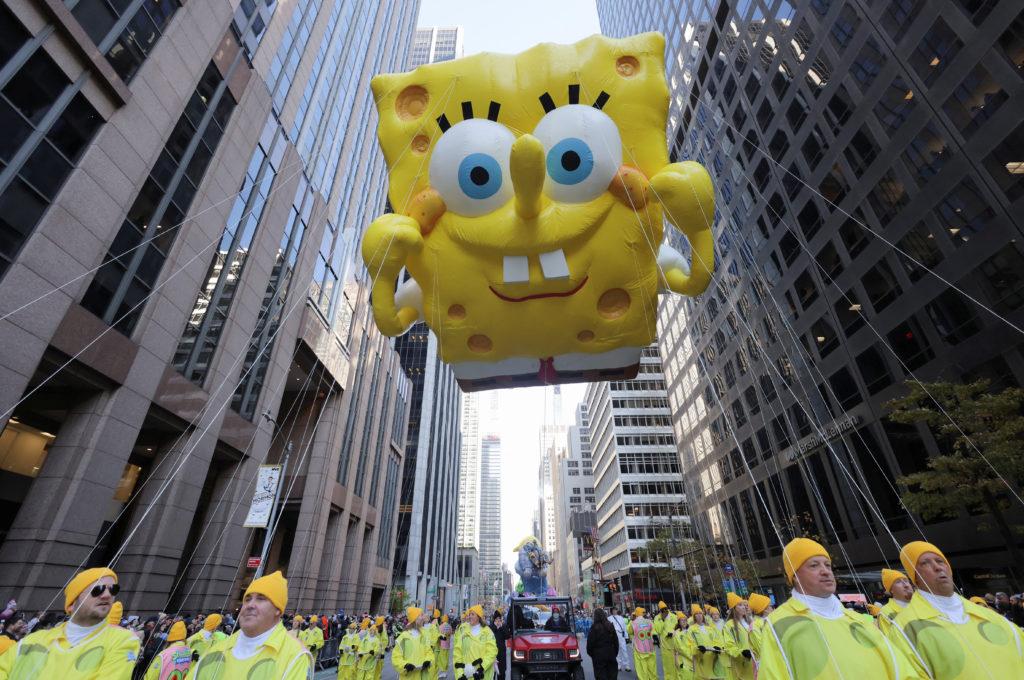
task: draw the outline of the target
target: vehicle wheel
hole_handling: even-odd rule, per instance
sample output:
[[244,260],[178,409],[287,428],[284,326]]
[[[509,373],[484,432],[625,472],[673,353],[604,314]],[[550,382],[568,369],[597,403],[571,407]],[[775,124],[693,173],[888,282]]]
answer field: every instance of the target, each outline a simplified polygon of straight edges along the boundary
[[509,680],[522,680],[523,676],[521,669],[513,666],[510,670],[509,675]]
[[585,676],[582,664],[578,664],[573,670],[572,673],[571,680],[585,680]]

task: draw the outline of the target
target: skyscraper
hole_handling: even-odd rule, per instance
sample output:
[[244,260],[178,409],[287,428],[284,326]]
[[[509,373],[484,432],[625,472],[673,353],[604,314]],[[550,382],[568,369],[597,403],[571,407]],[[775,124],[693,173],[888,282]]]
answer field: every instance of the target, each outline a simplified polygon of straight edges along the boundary
[[480,412],[480,394],[475,392],[463,395],[460,430],[461,438],[458,496],[458,522],[457,533],[458,547],[471,547],[479,549],[480,527],[481,457]]
[[[447,588],[453,588],[457,579],[456,552],[458,541],[458,493],[460,482],[460,434],[461,394],[450,367],[439,359],[436,337],[424,323],[417,323],[405,334],[395,339],[394,346],[412,383],[412,396],[398,526],[398,554],[394,564],[394,583],[403,585],[408,597],[421,604],[444,603]],[[450,31],[455,35],[450,42],[447,29],[417,29],[407,67],[411,68],[433,61],[442,61],[462,56],[460,27]],[[422,35],[428,35],[428,51],[424,54],[420,49]]]
[[587,404],[579,403],[576,410],[575,424],[568,427],[568,446],[557,460],[553,470],[553,495],[556,505],[555,534],[560,542],[557,554],[556,579],[555,587],[559,594],[580,596],[581,574],[580,565],[583,560],[584,537],[594,525],[595,495]]
[[[602,28],[611,35],[661,29],[667,37],[672,158],[698,160],[710,169],[718,189],[715,228],[718,270],[713,288],[696,300],[665,298],[659,320],[675,429],[688,478],[693,480],[693,505],[715,536],[760,562],[763,580],[781,582],[780,542],[799,534],[821,535],[834,549],[842,579],[863,588],[862,574],[894,562],[900,542],[939,535],[945,549],[957,553],[956,578],[970,591],[1005,587],[1008,554],[998,532],[978,529],[979,507],[927,523],[905,511],[899,500],[898,477],[922,470],[946,445],[924,426],[898,424],[886,418],[886,401],[905,393],[904,380],[991,380],[996,388],[1020,384],[1024,374],[1021,338],[999,316],[1019,322],[1024,301],[1023,209],[1024,9],[1015,0],[850,2],[763,0],[618,3],[598,0]],[[1020,522],[1020,507],[1007,510]]]
[[481,441],[480,470],[480,566],[484,584],[483,596],[496,604],[500,601],[501,589],[501,531],[502,497],[501,489],[502,453],[500,436],[493,434],[486,434]]
[[126,582],[125,607],[136,612],[219,609],[235,600],[254,573],[248,557],[260,555],[266,530],[241,527],[261,464],[288,460],[279,519],[263,567],[286,569],[295,606],[380,607],[389,581],[409,382],[368,314],[368,278],[353,256],[363,227],[384,208],[382,158],[375,146],[370,75],[404,65],[419,4],[315,0],[292,4],[175,2],[68,3],[68,7],[10,0],[0,3],[0,97],[6,142],[0,174],[0,405],[0,504],[0,584],[26,607],[44,609],[79,565],[113,564]]
[[662,368],[656,345],[643,349],[638,376],[633,380],[593,383],[587,386],[584,401],[590,422],[589,426],[596,494],[596,518],[599,535],[598,568],[605,582],[614,581],[621,596],[632,591],[631,600],[642,606],[658,601],[679,602],[670,584],[661,584],[651,566],[666,567],[667,556],[647,553],[647,542],[664,534],[681,541],[691,536],[689,510],[672,427]]

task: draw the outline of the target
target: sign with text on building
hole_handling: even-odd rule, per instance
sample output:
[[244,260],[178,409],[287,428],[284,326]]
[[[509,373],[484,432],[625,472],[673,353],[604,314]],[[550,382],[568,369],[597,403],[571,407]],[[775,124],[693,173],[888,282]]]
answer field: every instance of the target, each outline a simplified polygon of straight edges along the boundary
[[260,467],[255,489],[248,514],[244,523],[244,527],[264,528],[268,526],[272,512],[281,472],[281,465],[262,465]]
[[860,425],[863,419],[859,414],[838,419],[826,427],[819,433],[812,434],[787,451],[785,455],[786,460],[791,462],[806,455],[821,446],[855,429]]
[[247,568],[251,569],[255,569],[259,567],[261,563],[261,557],[258,556],[248,557],[247,564]]

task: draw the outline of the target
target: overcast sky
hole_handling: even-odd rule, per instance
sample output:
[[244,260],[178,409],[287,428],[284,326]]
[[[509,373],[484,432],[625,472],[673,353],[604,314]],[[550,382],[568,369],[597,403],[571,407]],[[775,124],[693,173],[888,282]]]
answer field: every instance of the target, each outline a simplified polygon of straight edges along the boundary
[[[518,53],[539,42],[571,43],[600,31],[594,0],[477,0],[422,0],[418,23],[420,27],[461,25],[464,29],[464,48],[466,56],[483,51]],[[501,391],[498,416],[480,424],[480,433],[495,432],[501,436],[503,457],[502,542],[503,562],[513,564],[512,547],[531,532],[532,514],[537,505],[537,475],[539,460],[539,428],[545,421],[545,401],[549,406],[548,423],[555,417],[549,413],[553,388],[528,388]],[[562,386],[563,423],[571,425],[575,406],[583,396],[584,385]],[[490,409],[481,409],[482,419],[489,414]]]

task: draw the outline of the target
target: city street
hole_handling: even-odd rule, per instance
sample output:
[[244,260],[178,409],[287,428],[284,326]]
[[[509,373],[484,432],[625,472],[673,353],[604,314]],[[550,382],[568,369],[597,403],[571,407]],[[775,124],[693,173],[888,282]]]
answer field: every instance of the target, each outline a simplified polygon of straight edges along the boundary
[[[584,658],[584,670],[586,678],[590,679],[594,677],[593,671],[590,660],[585,651],[586,638],[581,637],[580,642]],[[382,680],[397,680],[397,674],[390,661],[390,653],[385,661]],[[337,667],[323,670],[315,675],[315,680],[325,680],[337,678]],[[620,672],[618,676],[618,680],[629,680],[635,677],[635,673]],[[657,651],[659,657],[658,668],[661,669],[660,650]],[[457,680],[450,675],[448,680]]]

